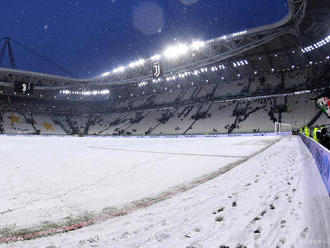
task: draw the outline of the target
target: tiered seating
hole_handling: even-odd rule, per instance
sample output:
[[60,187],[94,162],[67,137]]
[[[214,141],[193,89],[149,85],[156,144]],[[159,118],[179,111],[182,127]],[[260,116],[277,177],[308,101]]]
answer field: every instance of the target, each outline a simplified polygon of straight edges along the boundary
[[229,102],[231,103],[214,103],[211,107],[208,112],[207,118],[198,120],[193,126],[191,130],[189,130],[187,134],[199,134],[210,133],[208,134],[215,133],[226,133],[229,131],[224,127],[234,122],[235,118],[232,114],[235,107],[235,103]]
[[322,114],[318,120],[314,123],[314,126],[318,125],[319,126],[326,124],[329,124],[330,122],[330,120],[325,113],[322,113]]
[[238,128],[237,128],[233,130],[233,133],[247,133],[252,131],[253,132],[273,132],[274,130],[274,123],[270,118],[268,114],[269,108],[267,108],[267,104],[261,104],[257,102],[259,101],[255,101],[248,105],[249,106],[247,110],[246,116],[241,116],[244,120],[240,122],[239,121]]
[[66,130],[66,132],[71,133],[73,132],[72,128],[69,123],[68,121],[68,117],[64,115],[55,115],[57,116],[53,116],[52,118],[54,121],[54,123],[60,123],[60,126],[63,127],[64,130]]
[[[112,124],[105,130],[100,133],[100,134],[105,135],[111,135],[119,132],[120,131],[124,130],[130,126],[131,125],[133,125],[130,123],[130,119],[134,119],[136,114],[134,113],[136,112],[130,112],[122,114],[120,116],[113,120]],[[117,123],[114,123],[115,122]]]
[[308,80],[308,76],[306,72],[298,71],[293,71],[295,72],[291,72],[284,74],[285,81],[284,79],[286,89],[297,89],[295,90],[302,88],[304,85]]
[[37,130],[40,130],[40,134],[47,135],[65,135],[66,133],[60,126],[54,123],[54,122],[49,115],[45,114],[39,114],[37,115],[33,115],[34,123],[35,126]]
[[8,134],[32,134],[36,132],[31,123],[27,123],[23,115],[16,112],[6,112],[3,116],[3,124],[4,132]]
[[194,120],[190,117],[195,114],[198,108],[195,106],[189,106],[187,107],[181,107],[177,109],[177,110],[167,123],[159,125],[153,132],[153,134],[183,134],[188,128],[192,123]]
[[168,92],[164,94],[158,95],[155,97],[154,102],[156,104],[160,104],[173,103],[177,97],[180,92],[181,91],[177,90],[175,91],[168,91]]
[[[274,131],[274,121],[280,121],[286,123],[292,124],[293,128],[297,129],[309,123],[316,115],[321,110],[310,100],[316,96],[309,94],[291,96],[266,99],[223,102],[224,103],[203,103],[201,102],[184,106],[180,106],[178,102],[169,109],[158,110],[154,109],[129,110],[118,113],[89,115],[85,114],[81,115],[67,113],[67,114],[27,113],[23,115],[14,110],[8,111],[0,115],[0,132],[11,134],[30,134],[37,133],[49,135],[54,134],[61,135],[66,134],[84,134],[87,130],[89,135],[155,135],[176,134],[235,133],[260,132],[270,132]],[[154,101],[158,104],[164,103],[165,100],[174,101],[179,95],[182,96],[201,93],[203,97],[213,91],[215,84],[189,89],[187,93],[180,89],[175,92],[166,94],[161,97],[144,98],[145,101]],[[317,125],[329,123],[328,118],[323,114],[314,125]],[[241,82],[240,87],[242,88],[247,85]],[[224,88],[219,85],[219,89]]]
[[252,80],[250,87],[250,93],[256,93],[269,92],[273,92],[275,88],[276,89],[280,87],[281,87],[281,79],[279,75],[271,75],[267,76],[263,76]]
[[121,115],[120,113],[115,113],[117,114],[109,115],[99,115],[95,116],[94,123],[91,123],[90,128],[89,126],[88,134],[93,135],[97,135],[101,133],[103,131],[110,127],[111,123]]
[[206,96],[211,94],[212,93],[215,86],[215,84],[210,84],[202,86],[201,86],[196,93],[195,92],[194,98],[201,98],[206,97]]
[[159,120],[160,119],[162,115],[162,111],[158,110],[151,110],[144,113],[144,117],[140,122],[136,123],[129,127],[129,131],[133,134],[143,135],[144,134],[149,131],[151,131],[160,123]]
[[72,125],[73,125],[77,133],[82,134],[85,132],[85,129],[87,125],[89,119],[89,115],[74,115],[70,117]]
[[133,99],[129,100],[127,100],[120,102],[118,106],[116,107],[122,108],[126,108],[127,109],[130,105]]
[[3,124],[3,120],[2,113],[0,113],[0,133],[4,133]]
[[288,123],[292,124],[294,128],[298,129],[306,124],[313,119],[313,118],[317,113],[320,109],[316,107],[314,103],[310,100],[308,95],[296,95],[298,96],[293,96],[288,98],[288,112],[286,113],[282,113],[282,123]]
[[187,88],[186,92],[181,99],[181,101],[189,100],[192,96],[192,95],[196,89],[195,87],[192,87],[188,89]]
[[217,88],[214,93],[214,97],[223,97],[230,96],[239,95],[246,86],[247,88],[248,83],[246,79],[244,79],[234,82],[221,82],[220,84]]
[[146,103],[146,102],[150,96],[143,96],[139,98],[135,101],[134,102],[132,105],[132,107],[136,108],[141,106]]

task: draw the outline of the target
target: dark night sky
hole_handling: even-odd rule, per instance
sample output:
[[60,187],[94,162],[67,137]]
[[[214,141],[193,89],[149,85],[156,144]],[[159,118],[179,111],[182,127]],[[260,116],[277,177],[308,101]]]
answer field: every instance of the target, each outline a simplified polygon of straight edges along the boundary
[[[111,70],[120,65],[125,65],[141,57],[147,58],[154,54],[159,53],[169,44],[175,44],[174,38],[178,41],[190,41],[194,39],[206,40],[226,34],[276,22],[286,16],[288,12],[288,5],[286,0],[160,0],[60,0],[53,1],[41,0],[0,0],[0,38],[8,36],[41,54],[71,72],[71,76],[78,77],[92,77]],[[17,68],[54,74],[63,75],[59,70],[14,44],[14,52],[17,64]],[[5,62],[1,67],[8,67],[8,58]]]

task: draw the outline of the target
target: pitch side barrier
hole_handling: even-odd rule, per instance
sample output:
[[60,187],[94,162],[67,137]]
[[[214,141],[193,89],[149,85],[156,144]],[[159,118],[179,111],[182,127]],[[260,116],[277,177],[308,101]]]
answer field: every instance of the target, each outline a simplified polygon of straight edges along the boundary
[[289,135],[292,133],[283,132],[281,133],[276,133],[278,134],[272,133],[255,133],[237,134],[207,134],[203,135],[199,134],[193,135],[162,135],[144,136],[130,136],[128,137],[137,138],[194,138],[213,137],[240,137],[245,136],[249,137],[254,136],[266,136],[285,135]]
[[322,178],[323,181],[327,189],[330,198],[330,151],[314,140],[304,135],[300,134],[300,137],[311,153],[315,161]]
[[[276,136],[291,135],[291,132],[280,132],[278,133],[249,133],[227,134],[206,134],[184,135],[177,135],[173,134],[165,135],[122,135],[118,136],[112,135],[85,135],[81,137],[89,137],[100,138],[104,137],[111,138],[192,138],[213,137],[242,137],[247,136],[245,137],[262,136]],[[42,135],[28,134],[0,134],[0,136],[18,136],[33,137],[31,136],[38,137],[77,137],[79,136],[71,135],[57,135],[49,134],[45,135],[41,134]]]

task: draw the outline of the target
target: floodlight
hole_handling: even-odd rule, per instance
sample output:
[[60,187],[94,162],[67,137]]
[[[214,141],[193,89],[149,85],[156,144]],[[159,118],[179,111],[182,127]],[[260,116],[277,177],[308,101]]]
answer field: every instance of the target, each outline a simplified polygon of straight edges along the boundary
[[176,46],[171,46],[164,50],[164,56],[170,59],[173,59],[178,57],[179,56],[186,54],[188,52],[189,48],[187,45],[183,44],[179,44]]
[[110,75],[110,72],[106,72],[101,75],[104,77],[106,77]]
[[145,60],[144,59],[140,59],[136,61],[129,64],[129,67],[132,68],[143,65],[145,62]]
[[156,61],[161,59],[161,55],[157,54],[155,55],[150,58],[152,61]]
[[192,49],[194,50],[198,50],[204,47],[205,47],[205,42],[203,41],[194,41],[191,45]]
[[125,71],[125,67],[121,66],[113,70],[113,74],[114,73],[124,72]]

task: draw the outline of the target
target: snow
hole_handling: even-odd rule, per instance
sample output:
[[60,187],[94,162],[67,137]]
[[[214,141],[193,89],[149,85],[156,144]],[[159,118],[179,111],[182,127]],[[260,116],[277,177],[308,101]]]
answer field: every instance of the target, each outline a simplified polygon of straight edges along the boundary
[[[14,230],[22,228],[32,228],[44,222],[61,222],[65,217],[81,215],[87,211],[96,215],[106,208],[125,208],[134,201],[158,196],[165,192],[175,192],[166,199],[144,208],[137,208],[125,215],[109,219],[78,230],[37,239],[0,245],[2,247],[182,247],[267,247],[330,247],[330,201],[313,159],[298,137],[285,137],[272,146],[275,137],[185,138],[176,139],[100,138],[37,137],[14,137],[2,136],[0,152],[0,196],[0,229],[9,227]],[[188,186],[185,190],[175,193],[182,186]]]

